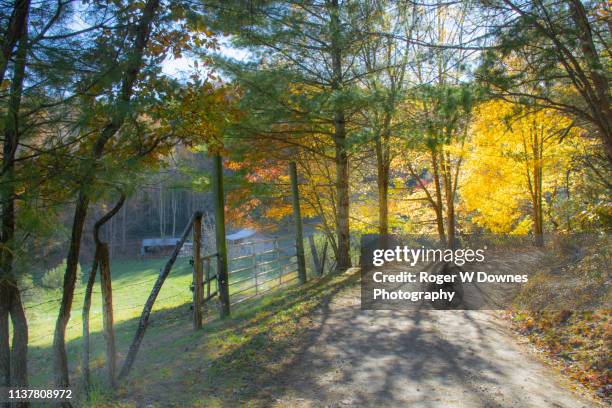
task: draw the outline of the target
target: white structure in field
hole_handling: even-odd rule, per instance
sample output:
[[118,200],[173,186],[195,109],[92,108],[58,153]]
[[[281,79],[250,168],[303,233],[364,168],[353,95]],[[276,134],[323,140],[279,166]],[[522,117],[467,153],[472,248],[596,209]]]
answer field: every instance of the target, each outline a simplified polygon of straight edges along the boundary
[[148,253],[156,253],[164,251],[175,246],[179,242],[180,238],[174,238],[171,237],[167,238],[159,238],[143,239],[141,243],[140,254],[141,256],[145,256]]
[[229,245],[237,244],[239,243],[246,242],[250,238],[254,238],[257,233],[258,232],[252,229],[245,228],[232,234],[227,234],[226,239]]
[[[274,240],[267,236],[258,232],[253,229],[245,228],[231,234],[227,234],[226,238],[230,255],[235,256],[239,256],[266,251],[274,249]],[[175,237],[169,237],[167,238],[157,238],[143,239],[141,243],[140,253],[143,258],[148,254],[163,254],[172,251],[181,238]],[[187,256],[192,254],[193,246],[192,242],[188,241],[184,243],[179,256]]]

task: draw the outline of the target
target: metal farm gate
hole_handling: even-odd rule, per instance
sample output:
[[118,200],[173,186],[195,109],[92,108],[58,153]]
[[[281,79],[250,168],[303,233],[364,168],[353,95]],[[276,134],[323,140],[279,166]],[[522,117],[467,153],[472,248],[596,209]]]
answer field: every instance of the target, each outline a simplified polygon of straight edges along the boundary
[[[270,291],[280,286],[294,281],[298,278],[297,259],[295,244],[291,237],[256,240],[229,246],[229,280],[230,304],[235,305]],[[233,252],[243,255],[232,257]]]
[[[298,279],[297,252],[292,237],[276,237],[269,239],[259,239],[228,246],[228,286],[231,306],[244,302],[271,291],[279,287],[293,282]],[[203,276],[202,284],[203,288],[202,305],[205,309],[207,303],[219,294],[217,275],[218,266],[217,253],[201,257]],[[192,283],[190,290],[194,291],[195,283]],[[191,263],[195,269],[193,257]],[[193,307],[197,307],[196,302]]]

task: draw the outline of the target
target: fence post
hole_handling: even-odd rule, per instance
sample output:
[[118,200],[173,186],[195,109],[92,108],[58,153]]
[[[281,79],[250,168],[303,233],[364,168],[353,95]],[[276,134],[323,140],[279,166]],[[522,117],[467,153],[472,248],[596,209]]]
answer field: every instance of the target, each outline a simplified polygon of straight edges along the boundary
[[325,264],[327,255],[328,243],[329,241],[326,240],[324,244],[322,256],[321,260],[321,264],[320,275],[324,275],[323,274],[325,270]]
[[255,243],[252,242],[250,245],[251,249],[251,258],[254,283],[256,295],[258,292],[258,269],[257,256],[255,248]]
[[218,154],[214,156],[214,169],[213,184],[215,213],[216,235],[216,246],[218,257],[218,266],[217,273],[219,297],[221,305],[220,312],[222,318],[230,316],[230,305],[228,279],[228,272],[227,251],[225,227],[224,206],[223,175],[222,157]]
[[194,220],[193,231],[193,258],[194,262],[193,267],[193,283],[194,287],[193,294],[193,326],[194,330],[200,329],[202,326],[202,312],[203,290],[203,277],[201,253],[201,236],[202,212],[196,212]]
[[207,300],[210,296],[211,288],[211,278],[210,269],[211,265],[210,261],[210,257],[207,257],[206,260],[205,276],[207,284],[207,289],[206,296]]
[[322,271],[321,264],[319,259],[315,242],[313,234],[308,237],[311,252],[313,267],[315,272],[318,276],[322,276]]
[[116,361],[116,353],[113,316],[112,291],[112,286],[110,272],[108,245],[104,243],[99,243],[100,267],[100,274],[101,288],[103,300],[103,326],[104,336],[106,343],[106,360],[107,372],[110,386],[114,388],[116,383],[115,381]]
[[279,270],[279,285],[283,284],[282,283],[283,270],[284,268],[280,260],[280,251],[278,242],[278,238],[275,238],[273,242],[274,248],[276,255],[277,262],[277,266]]
[[[204,316],[206,312],[206,303],[210,298],[210,259],[211,258],[207,257],[203,259],[203,262],[205,262],[205,266],[203,266],[204,270],[204,276],[206,288],[206,301],[202,300],[202,315]],[[203,297],[204,295],[204,287],[203,289]]]
[[290,162],[290,175],[292,188],[293,206],[293,212],[296,229],[296,251],[298,266],[298,273],[300,284],[306,283],[306,271],[303,240],[303,228],[300,208],[298,183],[296,162]]

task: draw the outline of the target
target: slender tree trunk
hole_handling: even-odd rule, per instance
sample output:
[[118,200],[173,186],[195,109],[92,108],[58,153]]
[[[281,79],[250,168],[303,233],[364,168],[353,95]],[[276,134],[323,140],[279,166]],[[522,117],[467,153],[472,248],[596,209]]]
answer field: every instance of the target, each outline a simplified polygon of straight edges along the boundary
[[[70,316],[76,280],[76,274],[80,249],[82,234],[88,207],[89,199],[85,192],[81,191],[78,196],[73,219],[73,223],[67,260],[66,272],[64,276],[63,289],[63,294],[59,312],[55,328],[53,345],[54,353],[54,364],[55,384],[60,388],[66,388],[70,387],[67,355],[65,347],[65,332]],[[64,402],[62,406],[71,406],[70,403]]]
[[[11,350],[9,340],[9,316],[11,312],[12,298],[16,283],[11,275],[12,261],[11,251],[4,250],[2,254],[2,275],[0,278],[0,374],[2,381],[2,386],[11,387]],[[3,211],[6,212],[6,205]],[[3,219],[6,217],[3,212]],[[9,406],[8,402],[5,406]],[[3,230],[5,229],[3,224]]]
[[108,382],[111,388],[115,388],[116,384],[115,380],[116,360],[116,350],[114,328],[112,296],[112,286],[109,254],[108,245],[104,243],[99,243],[98,246],[100,274],[100,281],[103,305],[103,329],[106,346],[106,365],[108,378]]
[[[11,299],[11,292],[9,289],[10,282],[5,277],[0,280],[0,386],[7,387],[11,386],[11,378],[10,359],[11,357],[9,339],[9,314]],[[9,408],[9,403],[3,403],[2,407]]]
[[[114,385],[115,360],[114,343],[114,333],[112,311],[112,295],[110,295],[110,266],[108,258],[108,247],[100,239],[100,230],[103,225],[114,217],[123,206],[125,202],[126,197],[124,193],[120,191],[120,198],[112,209],[101,217],[94,225],[93,233],[93,237],[95,244],[95,252],[91,272],[89,275],[85,293],[82,313],[83,329],[83,358],[82,367],[83,381],[86,391],[89,387],[89,315],[91,303],[91,296],[96,277],[96,273],[99,265],[101,272],[101,285],[103,289],[104,331],[105,338],[107,342],[107,364],[109,376],[109,384]],[[103,287],[108,284],[107,288]]]
[[[27,322],[22,303],[19,290],[17,286],[17,282],[12,279],[1,279],[0,284],[0,364],[1,386],[9,387],[24,388],[28,388],[27,361],[27,354],[28,332]],[[9,315],[13,329],[12,350],[9,345]],[[14,405],[18,407],[28,407],[29,403],[25,402],[21,402]],[[8,408],[10,404],[5,402],[3,406]]]
[[163,197],[163,185],[160,184],[159,193],[159,201],[158,205],[159,211],[159,221],[160,237],[164,237],[165,230],[164,227],[165,222],[164,218]]
[[90,357],[90,352],[89,320],[91,304],[91,298],[93,287],[95,283],[96,276],[98,265],[98,259],[99,255],[96,244],[96,249],[91,270],[89,275],[84,297],[84,302],[82,311],[83,333],[83,340],[82,361],[81,365],[82,369],[82,378],[85,391],[88,392],[90,385],[90,367],[89,363]]
[[23,34],[27,29],[27,23],[30,6],[30,0],[15,0],[8,24],[1,43],[0,60],[0,83],[3,83],[9,60],[17,43]]
[[178,205],[176,197],[176,194],[174,190],[172,190],[171,200],[172,214],[172,237],[176,237],[176,227],[177,209]]
[[436,225],[440,242],[442,245],[446,246],[447,242],[445,229],[444,222],[444,216],[442,210],[439,206],[434,207],[434,209],[436,217]]
[[[25,79],[25,70],[27,59],[28,38],[27,33],[27,11],[20,28],[21,32],[16,33],[19,44],[16,55],[8,105],[5,122],[2,164],[2,185],[0,189],[0,196],[2,207],[1,226],[0,281],[2,296],[0,300],[0,324],[2,328],[6,327],[6,334],[0,334],[0,374],[11,387],[27,388],[28,383],[27,368],[27,352],[28,330],[26,317],[23,309],[20,292],[13,268],[14,256],[16,250],[15,243],[15,159],[20,137],[20,131],[19,116]],[[7,312],[10,317],[13,330],[12,350],[9,349],[8,338],[8,319]],[[16,404],[20,407],[28,407],[28,403]],[[24,5],[29,8],[29,1]]]
[[452,198],[448,197],[447,196],[446,215],[446,220],[447,232],[446,236],[448,248],[453,249],[455,248],[455,225],[456,223],[455,218],[454,203]]
[[389,185],[388,179],[382,178],[378,187],[379,209],[379,234],[382,236],[387,235],[389,232],[388,207],[388,189]]
[[539,139],[537,136],[537,130],[534,133],[533,150],[534,161],[533,166],[533,173],[534,193],[535,201],[533,202],[534,214],[534,229],[535,245],[538,247],[542,247],[544,243],[543,238],[543,217],[542,194],[542,153]]
[[296,255],[297,259],[298,273],[300,284],[306,283],[307,278],[305,261],[305,257],[303,239],[303,226],[300,205],[299,189],[298,182],[297,167],[295,162],[291,162],[289,168],[292,190],[293,213],[296,232]]
[[351,267],[350,248],[349,204],[349,191],[348,180],[349,176],[348,165],[348,157],[344,145],[345,140],[344,127],[344,114],[337,115],[337,121],[340,125],[337,126],[336,149],[336,185],[337,195],[336,216],[337,220],[336,229],[336,234],[338,237],[338,257],[336,264],[336,270],[340,272],[345,270]]
[[388,159],[385,157],[382,144],[380,140],[377,140],[376,146],[377,168],[378,207],[379,217],[379,235],[382,237],[386,236],[389,232],[388,217],[388,198],[389,176],[389,166]]
[[[337,197],[336,214],[336,231],[338,246],[336,265],[336,271],[341,272],[351,267],[350,250],[349,197],[349,177],[348,156],[346,142],[346,120],[343,107],[336,106],[333,120],[334,126],[335,161],[336,169],[336,193]],[[339,0],[332,0],[330,6],[331,38],[332,76],[332,91],[341,91],[343,79],[342,66],[342,52],[340,34]]]
[[436,204],[434,208],[436,216],[436,222],[439,238],[442,245],[447,246],[447,239],[445,231],[443,209],[444,207],[442,197],[438,158],[436,151],[432,149],[431,152],[432,167],[434,183]]
[[538,247],[542,247],[544,243],[543,240],[543,230],[541,208],[539,208],[539,203],[535,203],[534,220],[533,228],[535,240],[535,245]]
[[[19,288],[15,285],[11,299],[11,305],[10,312],[13,329],[12,354],[11,368],[12,370],[12,386],[18,388],[28,388],[28,382],[27,358],[28,346],[28,328],[27,321],[23,307]],[[24,402],[16,403],[16,407],[28,407],[30,403]]]
[[441,158],[443,173],[443,178],[444,192],[446,204],[446,233],[447,247],[451,249],[455,249],[455,219],[454,196],[454,191],[452,179],[450,159],[449,159],[442,154]]
[[[65,272],[61,305],[56,324],[53,343],[54,355],[54,366],[56,386],[64,388],[69,387],[69,378],[68,365],[65,344],[65,330],[70,317],[70,312],[72,304],[82,234],[89,203],[87,189],[94,183],[97,169],[97,163],[103,155],[106,144],[121,128],[127,116],[126,106],[130,104],[133,89],[142,65],[143,55],[147,44],[152,23],[159,4],[159,0],[147,0],[143,8],[142,15],[136,28],[135,41],[123,74],[118,97],[118,107],[95,140],[92,152],[92,168],[86,169],[86,173],[83,178],[83,187],[79,191],[73,219],[69,251],[67,258],[67,267]],[[71,407],[70,402],[62,402],[62,406]]]
[[115,218],[111,218],[109,222],[109,228],[108,226],[109,236],[107,248],[107,249],[109,260],[113,259],[114,255],[115,239],[116,231]]
[[125,254],[126,247],[126,232],[127,228],[126,224],[127,212],[127,205],[122,206],[122,243],[123,251]]

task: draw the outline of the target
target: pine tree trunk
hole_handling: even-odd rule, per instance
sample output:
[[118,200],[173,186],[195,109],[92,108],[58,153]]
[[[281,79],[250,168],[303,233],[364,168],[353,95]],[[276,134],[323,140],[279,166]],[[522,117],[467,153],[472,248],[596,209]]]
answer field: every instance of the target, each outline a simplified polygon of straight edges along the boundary
[[337,221],[336,230],[338,246],[338,250],[336,267],[336,271],[341,272],[351,267],[350,250],[349,201],[348,170],[348,158],[343,146],[337,144],[336,149],[336,178],[337,200]]
[[[20,137],[20,110],[25,79],[25,70],[27,58],[28,43],[27,28],[27,8],[23,23],[20,27],[20,32],[15,33],[19,44],[15,58],[14,71],[10,89],[9,98],[4,126],[4,134],[2,162],[2,181],[0,189],[0,197],[2,206],[1,225],[0,280],[0,303],[0,327],[7,330],[0,335],[0,374],[8,386],[27,388],[28,383],[27,368],[27,352],[28,330],[26,318],[23,308],[18,283],[14,275],[13,265],[15,250],[15,189],[14,185],[15,173],[15,157]],[[12,350],[10,349],[8,335],[8,316],[10,316],[13,329]],[[29,2],[21,2],[21,5],[16,4],[15,12],[20,12],[17,7],[29,7]],[[20,407],[28,407],[29,403],[24,402],[15,404]]]
[[432,168],[434,181],[436,204],[434,209],[436,216],[436,222],[439,238],[442,245],[447,246],[447,239],[445,231],[443,209],[444,207],[442,199],[440,176],[439,173],[437,151],[436,153],[432,148],[431,152]]
[[15,46],[27,29],[27,23],[30,6],[30,0],[15,0],[12,13],[11,14],[2,39],[0,43],[2,46],[0,56],[0,83],[4,82],[7,67]]
[[[9,283],[8,279],[0,279],[0,386],[9,387],[11,383],[10,357],[11,358],[9,339],[9,321],[10,299]],[[4,403],[2,407],[9,407],[9,403]]]
[[99,260],[98,250],[96,244],[96,250],[94,256],[91,272],[90,272],[84,296],[84,300],[82,312],[83,331],[82,334],[83,338],[82,345],[83,343],[82,355],[82,374],[83,386],[86,392],[89,390],[90,384],[90,367],[89,363],[90,357],[90,349],[89,322],[92,290],[95,283],[96,276]]
[[450,159],[443,154],[442,154],[441,159],[442,163],[443,175],[444,193],[446,201],[446,233],[447,247],[450,249],[454,249],[456,244],[455,239],[455,219],[454,196],[454,191],[452,179]]
[[[342,106],[336,106],[333,120],[334,126],[335,159],[336,173],[336,193],[337,197],[336,214],[336,230],[338,249],[336,264],[336,271],[341,272],[351,267],[350,250],[349,193],[349,177],[348,156],[346,142],[345,114]],[[340,43],[340,13],[338,0],[332,0],[330,7],[331,40],[332,76],[332,91],[338,91],[342,90],[342,51]]]
[[[13,329],[12,354],[11,365],[12,372],[11,385],[16,388],[28,388],[27,351],[28,353],[28,327],[19,289],[15,284],[11,298],[11,305],[10,312]],[[16,407],[24,408],[30,405],[26,402],[16,403]]]
[[376,145],[377,167],[377,177],[378,199],[379,225],[379,233],[380,237],[385,237],[389,234],[388,217],[388,197],[389,175],[389,165],[383,151],[383,147],[381,141],[377,141]]
[[104,243],[98,244],[100,275],[100,282],[102,295],[103,317],[103,329],[106,346],[106,362],[108,381],[111,388],[115,388],[116,352],[112,297],[112,285],[108,245]]
[[[76,281],[76,274],[79,257],[82,234],[88,208],[89,200],[85,192],[81,191],[78,196],[73,219],[73,223],[68,254],[66,271],[64,277],[61,305],[56,324],[53,343],[54,359],[55,384],[60,388],[66,388],[70,387],[67,355],[65,347],[65,333],[66,327],[70,318],[70,314]],[[64,402],[61,406],[71,406],[69,402]]]
[[109,261],[114,258],[114,252],[115,242],[116,230],[115,219],[114,217],[109,220],[109,228],[108,226],[109,234],[109,238],[107,248],[108,255]]

